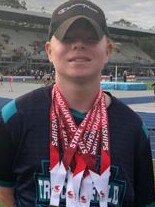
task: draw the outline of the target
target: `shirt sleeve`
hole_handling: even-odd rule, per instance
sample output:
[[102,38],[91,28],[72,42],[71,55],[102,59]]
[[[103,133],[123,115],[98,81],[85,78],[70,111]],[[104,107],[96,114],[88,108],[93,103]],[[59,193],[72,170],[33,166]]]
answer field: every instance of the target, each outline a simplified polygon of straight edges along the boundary
[[15,182],[14,176],[12,171],[12,167],[14,154],[15,153],[14,150],[11,139],[11,136],[8,130],[6,129],[5,124],[4,124],[2,119],[1,118],[0,125],[0,186],[11,187],[14,185],[14,180]]
[[136,156],[135,163],[135,207],[155,207],[155,196],[154,183],[153,166],[151,150],[149,137],[147,132],[146,127],[142,126],[138,134],[136,146],[135,151]]
[[0,186],[7,187],[12,187],[15,183],[15,177],[13,171],[13,164],[16,152],[16,147],[15,143],[19,136],[20,121],[17,112],[16,104],[15,100],[11,100],[10,102],[5,105],[4,106],[1,110],[0,113]]

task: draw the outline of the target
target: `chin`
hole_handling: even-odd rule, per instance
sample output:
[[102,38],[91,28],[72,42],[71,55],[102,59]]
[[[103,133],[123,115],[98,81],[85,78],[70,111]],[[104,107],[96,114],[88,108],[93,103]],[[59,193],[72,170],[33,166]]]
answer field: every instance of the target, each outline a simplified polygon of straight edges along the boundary
[[97,76],[95,75],[77,75],[79,76],[74,76],[74,78],[72,77],[75,81],[84,82],[85,82],[85,83],[89,81],[90,82],[91,80],[91,82],[95,80],[97,78],[93,78]]

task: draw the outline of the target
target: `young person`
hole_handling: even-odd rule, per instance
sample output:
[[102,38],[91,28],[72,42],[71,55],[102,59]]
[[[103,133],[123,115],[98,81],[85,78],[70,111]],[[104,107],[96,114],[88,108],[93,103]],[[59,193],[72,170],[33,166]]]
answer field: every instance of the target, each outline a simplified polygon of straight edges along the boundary
[[124,70],[123,75],[123,82],[127,82],[127,72],[128,71]]
[[155,99],[155,82],[150,86],[153,88],[154,97]]
[[70,0],[59,6],[53,13],[49,30],[49,41],[46,42],[45,48],[48,55],[49,61],[53,63],[55,68],[55,85],[44,87],[31,92],[10,102],[2,108],[1,116],[0,135],[0,200],[3,205],[9,207],[15,206],[20,207],[43,207],[48,206],[87,207],[108,207],[144,207],[148,206],[152,207],[155,199],[154,190],[152,160],[149,141],[147,133],[139,116],[109,93],[100,89],[100,81],[101,71],[103,67],[109,60],[112,50],[112,45],[110,41],[104,13],[98,6],[91,2],[86,0]]
[[4,74],[0,73],[0,85],[3,86],[3,82],[4,80],[3,75]]

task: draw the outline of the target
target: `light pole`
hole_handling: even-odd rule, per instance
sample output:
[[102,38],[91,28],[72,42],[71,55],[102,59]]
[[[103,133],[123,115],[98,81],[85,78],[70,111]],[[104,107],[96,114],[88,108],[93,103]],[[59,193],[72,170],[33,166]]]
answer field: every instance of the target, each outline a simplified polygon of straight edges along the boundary
[[115,69],[115,82],[117,82],[118,72],[118,66],[116,64]]

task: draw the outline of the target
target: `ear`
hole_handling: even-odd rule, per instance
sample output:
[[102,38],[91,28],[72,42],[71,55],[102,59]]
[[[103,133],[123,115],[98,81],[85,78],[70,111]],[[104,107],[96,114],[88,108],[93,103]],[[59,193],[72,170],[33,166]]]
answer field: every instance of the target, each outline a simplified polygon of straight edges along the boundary
[[113,44],[111,40],[108,38],[107,37],[107,42],[106,55],[107,58],[106,63],[108,62],[111,57],[113,48]]
[[45,44],[45,50],[47,55],[50,62],[52,62],[52,55],[51,42],[49,41],[48,40]]
[[107,42],[107,54],[109,57],[110,58],[112,54],[113,47],[113,43],[112,42],[108,37]]

